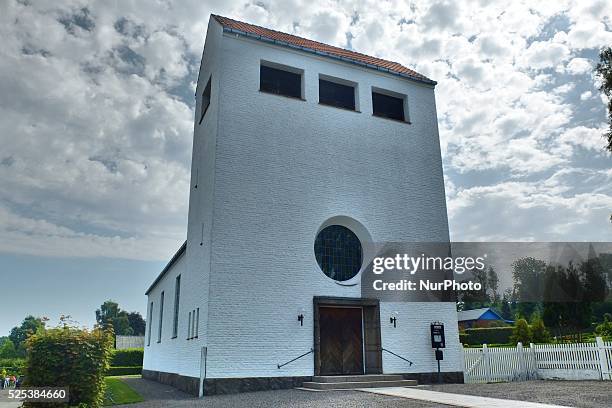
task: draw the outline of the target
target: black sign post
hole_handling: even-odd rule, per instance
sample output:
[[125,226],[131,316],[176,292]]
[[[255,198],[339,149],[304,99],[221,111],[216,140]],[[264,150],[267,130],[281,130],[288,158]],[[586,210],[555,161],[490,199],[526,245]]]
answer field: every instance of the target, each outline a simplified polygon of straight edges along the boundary
[[443,360],[443,351],[440,349],[445,348],[444,324],[440,322],[435,322],[430,324],[431,338],[431,342],[432,346],[435,350],[435,355],[437,363],[438,373],[438,383],[442,383],[441,370],[440,365],[440,361]]

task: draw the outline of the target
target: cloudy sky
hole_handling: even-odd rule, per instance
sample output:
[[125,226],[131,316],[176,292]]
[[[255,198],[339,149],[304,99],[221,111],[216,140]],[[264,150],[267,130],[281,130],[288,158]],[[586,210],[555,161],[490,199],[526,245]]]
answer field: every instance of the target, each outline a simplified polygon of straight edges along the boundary
[[127,309],[145,312],[144,290],[185,238],[195,82],[210,12],[220,14],[403,63],[438,81],[436,92],[452,239],[457,240],[612,241],[612,158],[603,149],[606,111],[593,70],[600,46],[612,45],[612,3],[608,1],[493,2],[485,1],[305,1],[295,0],[227,1],[55,1],[7,0],[0,2],[0,305],[0,336],[30,313],[53,317],[65,312],[86,325],[94,322],[94,309],[110,296]]

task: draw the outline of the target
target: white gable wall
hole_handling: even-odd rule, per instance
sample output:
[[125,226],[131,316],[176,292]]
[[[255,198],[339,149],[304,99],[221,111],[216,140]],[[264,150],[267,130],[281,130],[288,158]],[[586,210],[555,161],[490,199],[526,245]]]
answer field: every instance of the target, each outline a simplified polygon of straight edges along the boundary
[[[151,346],[145,346],[144,369],[199,377],[201,348],[208,345],[207,378],[314,375],[312,354],[279,370],[275,364],[287,361],[313,348],[313,296],[361,297],[358,277],[348,282],[353,286],[340,285],[322,274],[314,258],[313,242],[320,226],[331,217],[347,216],[362,224],[373,241],[448,241],[448,230],[433,88],[387,74],[222,33],[220,25],[211,18],[198,83],[186,252],[148,295],[154,303]],[[461,371],[455,304],[425,303],[395,304],[381,303],[381,345],[415,362],[414,366],[383,352],[383,372],[432,372],[436,366],[429,343],[429,323],[435,320],[446,322],[448,347],[442,367],[444,371]],[[261,59],[305,70],[305,101],[259,92],[259,68]],[[357,82],[361,114],[318,104],[318,74],[323,74]],[[372,116],[371,91],[372,86],[406,94],[412,125]],[[175,277],[182,273],[181,301],[178,339],[171,339]],[[188,312],[200,307],[199,339],[186,340]],[[212,73],[212,101],[203,121],[199,125],[201,94]],[[159,293],[165,289],[164,333],[160,344],[156,343]],[[303,327],[296,321],[299,308],[307,310]],[[396,329],[388,322],[392,311],[399,311]]]
[[[155,336],[150,347],[145,346],[144,369],[173,373],[191,377],[200,377],[201,348],[207,345],[208,302],[212,219],[212,209],[216,139],[218,124],[220,69],[221,64],[219,51],[222,38],[222,28],[214,19],[210,18],[196,92],[196,103],[190,191],[189,216],[186,253],[181,259],[182,281],[179,326],[179,334],[177,339],[172,339],[171,325],[164,326],[163,344],[157,345]],[[174,292],[174,281],[171,275],[175,275],[179,265],[175,264],[149,295],[149,304],[152,298],[157,305],[161,289],[166,290],[166,312],[171,314]],[[189,312],[200,307],[199,334],[197,339],[187,340],[187,326]],[[212,74],[211,103],[201,123],[201,95]],[[155,334],[156,321],[154,317],[152,330]],[[171,299],[168,304],[168,293]]]
[[[222,55],[223,67],[220,88],[220,127],[217,141],[208,348],[208,378],[313,375],[313,356],[301,359],[279,370],[276,366],[313,348],[313,296],[360,297],[359,279],[353,279],[354,286],[342,286],[325,276],[316,263],[313,246],[318,228],[329,218],[341,215],[351,217],[365,226],[374,241],[448,241],[448,229],[433,88],[393,76],[231,35],[224,34]],[[433,352],[422,344],[429,343],[429,323],[434,320],[445,321],[449,329],[446,371],[459,371],[459,347],[454,304],[381,304],[382,346],[419,363],[410,368],[400,360],[384,356],[384,372],[425,372],[434,370]],[[305,70],[305,101],[259,92],[259,69],[261,59]],[[318,73],[354,81],[359,84],[360,113],[318,105]],[[411,125],[372,116],[371,86],[407,94]],[[387,325],[390,309],[399,311],[397,328]],[[307,310],[303,328],[296,322],[299,307]]]

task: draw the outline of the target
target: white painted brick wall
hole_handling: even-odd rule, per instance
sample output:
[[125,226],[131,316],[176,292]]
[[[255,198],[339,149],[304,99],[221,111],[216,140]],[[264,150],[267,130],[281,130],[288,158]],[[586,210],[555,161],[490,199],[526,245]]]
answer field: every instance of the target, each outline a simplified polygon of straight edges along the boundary
[[[313,250],[314,239],[321,224],[331,217],[342,215],[354,218],[365,226],[374,241],[448,241],[448,231],[434,95],[432,88],[389,75],[227,34],[222,36],[213,22],[207,39],[205,65],[198,84],[199,96],[211,71],[213,76],[213,102],[202,126],[195,125],[193,169],[199,168],[199,189],[191,191],[188,235],[186,284],[194,288],[182,295],[186,304],[200,305],[202,329],[203,311],[207,306],[207,336],[187,344],[178,343],[173,351],[152,347],[145,352],[145,368],[199,376],[199,346],[208,345],[208,378],[312,375],[314,371],[312,355],[278,370],[276,366],[309,350],[313,345],[312,296],[361,297],[358,277],[355,286],[342,286],[329,279],[318,269]],[[460,356],[454,304],[427,303],[381,304],[382,346],[416,362],[411,368],[395,357],[384,355],[384,372],[434,372],[435,360],[429,342],[429,323],[435,319],[447,323],[447,348],[443,371],[460,371]],[[305,102],[259,92],[259,66],[262,59],[305,70]],[[318,77],[319,73],[358,82],[360,113],[318,105]],[[371,116],[371,86],[407,94],[411,125]],[[399,311],[397,329],[387,323],[392,310]],[[303,328],[296,320],[299,308],[307,309]],[[151,294],[152,298],[170,279],[170,273]],[[200,247],[202,221],[208,238]]]

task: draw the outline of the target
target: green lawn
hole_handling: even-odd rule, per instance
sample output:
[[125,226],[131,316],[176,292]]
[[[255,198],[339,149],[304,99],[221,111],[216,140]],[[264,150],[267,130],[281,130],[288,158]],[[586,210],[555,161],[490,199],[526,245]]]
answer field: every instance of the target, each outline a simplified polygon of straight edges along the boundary
[[135,403],[145,401],[142,397],[119,378],[115,377],[105,377],[106,388],[103,405],[106,406]]

